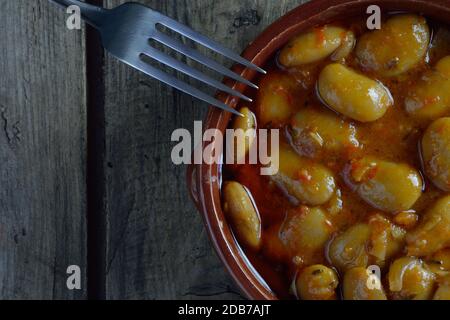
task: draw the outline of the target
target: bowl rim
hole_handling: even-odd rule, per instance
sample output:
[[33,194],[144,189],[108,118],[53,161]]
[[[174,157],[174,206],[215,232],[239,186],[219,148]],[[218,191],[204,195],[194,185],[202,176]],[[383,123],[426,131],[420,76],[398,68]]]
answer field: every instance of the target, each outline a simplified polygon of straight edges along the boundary
[[[244,51],[242,56],[258,66],[262,66],[285,44],[296,34],[317,25],[328,23],[334,20],[341,19],[345,16],[355,16],[358,12],[361,16],[361,8],[371,5],[379,5],[383,12],[403,11],[419,13],[445,23],[450,17],[450,0],[312,0],[296,7],[268,26]],[[227,223],[221,208],[220,189],[221,167],[216,164],[209,165],[205,164],[197,165],[193,164],[188,166],[187,173],[187,185],[191,197],[202,216],[209,237],[218,256],[237,285],[247,298],[258,300],[277,300],[276,296],[251,265],[235,239]],[[203,123],[203,130],[212,129],[218,129],[223,133],[228,126],[232,114],[211,107]],[[256,76],[256,72],[239,66],[234,66],[232,70],[251,81]],[[235,108],[240,99],[219,92],[216,98]],[[245,91],[245,85],[227,79],[223,82],[241,92]],[[201,147],[205,148],[206,142]]]

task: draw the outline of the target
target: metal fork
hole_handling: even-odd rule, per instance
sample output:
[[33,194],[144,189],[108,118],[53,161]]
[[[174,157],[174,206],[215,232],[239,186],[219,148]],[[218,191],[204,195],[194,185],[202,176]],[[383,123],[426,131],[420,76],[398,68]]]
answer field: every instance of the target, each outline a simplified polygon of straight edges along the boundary
[[73,5],[78,6],[82,17],[86,22],[98,30],[101,36],[103,47],[118,59],[134,68],[179,90],[208,103],[237,115],[242,115],[227,105],[192,86],[148,64],[143,58],[148,57],[190,76],[217,89],[250,102],[253,100],[237,91],[164,53],[150,45],[150,39],[154,40],[194,60],[223,75],[257,89],[256,85],[218,63],[179,41],[175,40],[157,29],[158,24],[163,26],[240,64],[264,74],[265,71],[235,53],[212,40],[196,32],[182,24],[158,12],[138,3],[126,3],[113,9],[106,9],[75,0],[49,0],[66,8]]

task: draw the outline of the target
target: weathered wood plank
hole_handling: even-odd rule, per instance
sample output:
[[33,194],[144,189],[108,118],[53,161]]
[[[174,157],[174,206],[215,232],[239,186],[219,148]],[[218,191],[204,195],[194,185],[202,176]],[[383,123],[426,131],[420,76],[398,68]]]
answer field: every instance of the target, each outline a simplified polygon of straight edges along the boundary
[[[170,153],[173,145],[170,141],[171,133],[177,128],[193,129],[193,120],[203,120],[206,111],[205,105],[152,80],[125,66],[108,56],[105,67],[106,161],[106,204],[108,232],[107,242],[106,281],[107,298],[183,299],[204,298],[225,299],[242,297],[212,250],[200,218],[188,197],[185,182],[185,167],[175,167],[170,160]],[[147,0],[142,2],[211,37],[238,52],[242,51],[247,44],[271,22],[301,2],[297,0],[232,0],[222,1],[200,0]],[[106,0],[109,8],[125,1]]]
[[[0,110],[0,299],[80,299],[86,297],[86,230],[85,159],[86,129],[85,108],[84,31],[70,31],[65,28],[65,14],[58,8],[49,4],[47,0],[0,0]],[[69,265],[79,265],[82,271],[82,290],[69,291],[66,286],[66,270]]]

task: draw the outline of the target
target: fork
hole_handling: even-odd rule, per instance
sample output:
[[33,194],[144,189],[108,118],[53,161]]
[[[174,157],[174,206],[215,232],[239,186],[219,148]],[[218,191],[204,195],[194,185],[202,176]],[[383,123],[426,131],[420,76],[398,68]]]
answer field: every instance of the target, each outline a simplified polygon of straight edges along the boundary
[[198,89],[152,66],[143,59],[150,58],[161,63],[219,90],[252,103],[252,99],[186,64],[149,45],[152,39],[190,58],[225,76],[256,89],[259,89],[256,85],[218,63],[179,41],[158,30],[157,26],[163,26],[181,35],[246,67],[265,74],[265,71],[237,54],[214,41],[196,32],[184,25],[168,17],[141,4],[135,3],[125,3],[113,9],[106,9],[76,0],[49,0],[66,8],[73,5],[80,7],[81,18],[100,32],[103,47],[116,58],[151,77],[155,78],[168,85],[219,108],[240,116],[243,116],[231,107]]

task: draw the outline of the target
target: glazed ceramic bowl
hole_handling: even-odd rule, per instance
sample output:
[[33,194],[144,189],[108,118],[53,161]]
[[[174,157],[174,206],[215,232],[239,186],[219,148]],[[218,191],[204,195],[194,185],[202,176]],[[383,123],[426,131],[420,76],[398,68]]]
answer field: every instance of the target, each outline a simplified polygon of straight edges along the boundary
[[[296,8],[271,25],[244,51],[243,56],[257,65],[262,66],[294,36],[315,26],[325,24],[334,21],[366,14],[367,7],[371,5],[377,5],[385,12],[407,11],[419,13],[443,23],[450,21],[450,0],[314,0]],[[227,223],[221,208],[220,185],[221,168],[217,165],[209,165],[204,164],[189,166],[187,180],[191,195],[202,216],[210,238],[217,253],[232,277],[246,296],[251,299],[277,299],[277,297],[254,269],[237,243]],[[212,107],[204,122],[204,130],[214,128],[223,132],[228,126],[231,118],[231,114]],[[225,95],[217,95],[226,104],[236,107],[239,101],[233,97]],[[233,69],[251,81],[257,76],[254,72],[237,68]],[[240,91],[245,89],[245,85],[235,84],[234,88]]]

